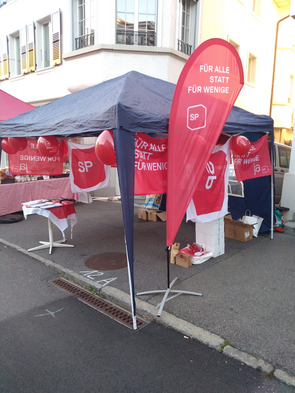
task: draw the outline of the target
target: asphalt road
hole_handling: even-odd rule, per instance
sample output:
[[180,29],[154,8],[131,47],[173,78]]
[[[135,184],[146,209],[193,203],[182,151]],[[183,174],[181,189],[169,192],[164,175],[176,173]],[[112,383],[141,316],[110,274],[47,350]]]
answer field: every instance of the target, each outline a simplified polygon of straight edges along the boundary
[[260,372],[252,369],[194,340],[188,338],[179,333],[152,322],[135,332],[84,304],[72,296],[52,285],[49,281],[57,277],[56,272],[37,261],[0,243],[0,338],[1,342],[0,361],[0,393],[13,393],[26,392],[30,393],[123,392],[170,392],[240,393],[273,392],[295,393],[295,389],[287,386],[274,379],[267,378]]

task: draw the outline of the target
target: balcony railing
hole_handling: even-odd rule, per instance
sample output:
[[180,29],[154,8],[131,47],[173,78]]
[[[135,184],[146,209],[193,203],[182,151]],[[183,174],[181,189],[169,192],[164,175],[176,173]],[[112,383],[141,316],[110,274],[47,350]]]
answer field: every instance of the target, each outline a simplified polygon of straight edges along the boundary
[[191,54],[192,49],[192,45],[190,45],[183,41],[178,39],[178,48],[177,46],[178,51],[181,51],[179,52],[185,53],[185,54],[190,56]]
[[152,31],[144,32],[145,31],[121,30],[117,30],[116,33],[116,44],[133,45],[154,46],[156,45],[156,33]]
[[92,32],[92,33],[75,38],[75,48],[76,50],[89,46],[94,45],[94,32]]

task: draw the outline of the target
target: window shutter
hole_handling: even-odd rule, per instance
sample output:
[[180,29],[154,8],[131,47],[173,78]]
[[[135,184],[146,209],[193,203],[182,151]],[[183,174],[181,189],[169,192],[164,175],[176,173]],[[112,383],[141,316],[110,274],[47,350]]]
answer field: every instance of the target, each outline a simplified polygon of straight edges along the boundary
[[25,27],[20,30],[20,42],[21,60],[21,70],[22,74],[29,72],[27,70],[27,31],[26,27]]
[[7,37],[3,38],[5,39],[0,40],[0,80],[8,79],[9,77],[8,57],[7,42]]
[[35,71],[36,67],[36,60],[35,55],[36,57],[35,50],[35,44],[34,23],[31,24],[27,26],[28,46],[27,66],[27,68],[28,72],[33,71]]
[[52,14],[51,18],[52,22],[52,57],[52,64],[53,66],[61,64],[61,39],[60,35],[61,31],[61,19],[60,10]]
[[3,74],[3,61],[2,59],[3,55],[2,40],[0,37],[0,81],[4,79]]

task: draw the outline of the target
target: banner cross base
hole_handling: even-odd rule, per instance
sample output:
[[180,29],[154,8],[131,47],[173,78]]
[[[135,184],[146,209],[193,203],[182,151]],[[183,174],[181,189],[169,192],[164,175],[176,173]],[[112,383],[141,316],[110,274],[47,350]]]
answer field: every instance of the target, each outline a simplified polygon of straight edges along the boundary
[[169,293],[175,293],[192,295],[199,296],[203,296],[203,295],[199,293],[186,291],[178,290],[172,290],[172,288],[178,277],[176,277],[170,284],[168,288],[165,290],[156,290],[143,292],[137,293],[137,296],[151,294],[161,293],[165,293],[165,294],[159,307],[159,309],[157,315],[159,317],[160,317],[163,309],[168,297]]

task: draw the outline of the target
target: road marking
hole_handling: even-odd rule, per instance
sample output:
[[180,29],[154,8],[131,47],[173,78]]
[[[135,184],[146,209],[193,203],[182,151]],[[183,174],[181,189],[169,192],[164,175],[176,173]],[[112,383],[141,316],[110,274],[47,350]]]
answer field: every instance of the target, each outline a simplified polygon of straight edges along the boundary
[[[92,270],[90,271],[80,271],[79,273],[83,275],[83,276],[88,278],[92,280],[94,280],[95,277],[98,277],[104,275],[104,273],[96,270]],[[103,279],[95,282],[103,287],[107,285],[111,282],[117,279],[117,278],[113,277],[114,278]],[[103,285],[100,283],[104,283]]]
[[55,318],[55,315],[54,314],[62,310],[64,310],[62,309],[64,308],[60,309],[56,311],[52,312],[46,309],[47,310],[44,310],[48,312],[44,314],[37,315],[34,317],[39,317],[49,315],[53,315],[51,316]]

